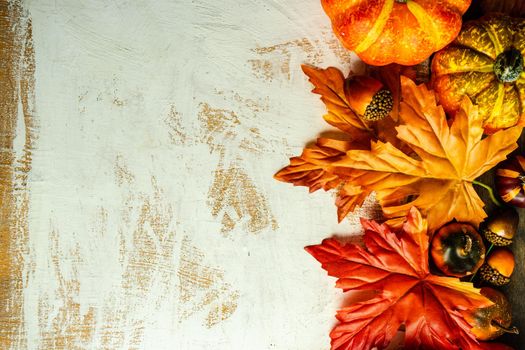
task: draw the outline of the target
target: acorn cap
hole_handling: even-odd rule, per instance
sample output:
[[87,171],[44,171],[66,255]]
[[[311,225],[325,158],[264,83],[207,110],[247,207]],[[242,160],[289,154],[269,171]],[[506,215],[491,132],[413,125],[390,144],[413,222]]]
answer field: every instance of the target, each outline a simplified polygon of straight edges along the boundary
[[384,118],[393,110],[393,97],[391,92],[379,81],[373,78],[365,76],[357,76],[345,80],[344,91],[350,107],[366,121],[376,121]]
[[490,242],[496,246],[506,246],[511,244],[513,238],[516,233],[519,222],[519,216],[516,210],[510,207],[506,207],[492,216],[487,220],[486,227],[483,231],[484,237]]
[[513,272],[515,264],[513,252],[505,248],[500,248],[493,251],[480,269],[480,273],[481,279],[496,286],[501,286],[510,283],[510,278]]
[[480,268],[479,273],[480,275],[482,280],[496,286],[502,286],[507,284],[510,283],[510,278],[504,276],[487,264],[485,264]]

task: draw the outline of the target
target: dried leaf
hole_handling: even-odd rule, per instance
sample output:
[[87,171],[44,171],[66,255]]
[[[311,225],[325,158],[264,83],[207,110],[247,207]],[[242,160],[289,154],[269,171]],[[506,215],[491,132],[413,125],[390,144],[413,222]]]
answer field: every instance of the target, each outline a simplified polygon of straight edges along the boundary
[[309,80],[314,86],[313,92],[321,95],[321,99],[326,106],[328,113],[323,117],[327,122],[337,128],[350,135],[354,142],[360,142],[366,145],[369,141],[371,136],[367,125],[351,109],[344,93],[344,77],[341,71],[336,68],[332,67],[325,69],[319,69],[305,65],[302,66],[303,71],[309,78]]
[[373,73],[394,91],[399,91],[396,81],[401,83],[401,102],[396,103],[392,115],[376,123],[365,123],[351,110],[344,94],[344,78],[341,72],[334,68],[324,70],[303,66],[305,72],[315,86],[313,92],[320,94],[328,110],[325,119],[331,124],[348,133],[352,141],[339,145],[331,145],[327,138],[314,147],[305,149],[301,157],[292,158],[290,165],[276,174],[276,179],[310,187],[311,192],[320,188],[327,189],[340,188],[336,203],[340,221],[364,201],[369,193],[375,191],[384,213],[391,225],[399,224],[413,205],[428,217],[431,231],[454,219],[479,224],[486,216],[483,203],[472,186],[472,181],[504,159],[517,146],[516,142],[521,132],[521,127],[514,127],[483,138],[482,119],[468,99],[464,100],[460,111],[452,122],[448,121],[441,107],[437,105],[435,95],[423,85],[416,86],[409,78],[395,79],[398,71],[391,67]]
[[383,349],[389,344],[401,326],[405,327],[405,348],[410,349],[483,349],[470,331],[471,327],[463,316],[464,312],[476,308],[490,306],[492,301],[482,296],[470,283],[461,282],[456,278],[435,276],[429,272],[427,223],[415,207],[410,211],[401,231],[397,235],[386,225],[380,225],[373,221],[362,220],[362,224],[365,229],[364,248],[354,244],[342,245],[334,239],[323,240],[322,244],[304,248],[320,262],[329,275],[338,278],[336,286],[344,291],[378,291],[371,299],[355,303],[338,311],[337,318],[340,323],[331,331],[332,349],[366,350],[376,347]]
[[521,133],[521,127],[513,127],[483,138],[482,120],[478,115],[477,110],[468,99],[464,100],[461,107],[450,126],[441,107],[437,106],[434,94],[423,85],[417,86],[409,79],[402,78],[403,101],[400,106],[400,118],[403,124],[397,127],[397,137],[405,143],[416,153],[417,157],[406,154],[389,143],[373,142],[370,150],[349,150],[346,157],[333,164],[333,172],[353,185],[371,191],[375,191],[386,218],[403,218],[414,205],[428,218],[431,231],[454,219],[477,225],[487,216],[483,209],[484,204],[473,188],[472,181],[505,159],[507,155],[517,147],[516,143]]
[[373,73],[373,76],[382,82],[392,93],[394,101],[393,109],[389,116],[378,122],[368,122],[360,118],[352,109],[345,95],[344,90],[345,79],[343,75],[337,68],[331,67],[324,69],[320,69],[304,65],[302,67],[305,74],[309,77],[309,81],[315,86],[312,92],[321,95],[321,99],[325,105],[328,112],[323,118],[331,125],[339,129],[349,135],[354,144],[358,147],[368,147],[370,140],[377,139],[391,142],[399,146],[399,141],[395,137],[395,131],[392,127],[397,119],[398,106],[399,102],[399,68],[393,65],[376,69]]
[[341,179],[330,171],[331,164],[340,160],[345,156],[346,151],[350,150],[351,143],[345,141],[341,141],[319,138],[315,146],[305,149],[300,157],[294,157],[290,159],[290,165],[284,168],[274,175],[275,178],[281,181],[293,183],[296,186],[304,186],[309,187],[310,193],[322,188],[326,191],[335,188],[342,183]]
[[338,219],[339,222],[343,220],[346,215],[354,210],[363,203],[370,194],[370,191],[368,191],[359,186],[355,186],[350,183],[344,183],[338,193],[336,200]]
[[275,174],[275,178],[281,181],[292,183],[296,186],[307,186],[311,193],[321,188],[327,191],[335,188],[339,188],[336,204],[338,208],[338,217],[340,221],[350,212],[362,204],[371,192],[353,184],[348,184],[332,171],[332,164],[342,159],[348,150],[369,149],[371,140],[379,139],[397,144],[400,148],[404,147],[399,140],[395,138],[395,128],[397,118],[400,95],[399,68],[394,65],[379,68],[373,71],[372,75],[384,83],[392,92],[395,102],[391,116],[370,126],[364,121],[351,109],[344,92],[345,77],[337,68],[318,69],[303,64],[302,69],[314,86],[313,92],[321,95],[321,99],[326,106],[328,111],[324,118],[327,122],[345,132],[350,137],[351,141],[342,141],[325,138],[320,138],[313,147],[304,148],[302,156],[290,158],[290,165]]

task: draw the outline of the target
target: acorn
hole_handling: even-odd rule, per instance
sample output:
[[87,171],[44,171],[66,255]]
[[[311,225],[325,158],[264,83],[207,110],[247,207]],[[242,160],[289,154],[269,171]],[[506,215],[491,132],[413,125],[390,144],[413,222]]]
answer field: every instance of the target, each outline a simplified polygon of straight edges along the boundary
[[482,232],[485,239],[495,246],[506,246],[510,245],[515,234],[516,234],[519,222],[519,216],[516,210],[510,207],[505,207],[489,218],[486,222],[484,230]]
[[494,339],[506,333],[518,334],[519,332],[516,327],[511,327],[512,317],[512,311],[511,304],[503,293],[492,288],[488,287],[480,288],[480,293],[494,303],[494,304],[488,307],[476,309],[466,315],[466,320],[474,327],[470,330],[478,340],[485,341]]
[[462,277],[475,273],[483,264],[485,257],[485,248],[482,238],[474,227],[469,224],[463,223],[449,223],[438,230],[434,235],[431,244],[431,253],[435,266],[445,274],[449,276]]
[[378,80],[367,76],[355,76],[357,77],[346,78],[344,88],[345,95],[351,108],[361,117],[367,121],[377,121],[382,119],[389,115],[393,108],[394,102],[392,93]]
[[480,269],[480,276],[482,280],[496,286],[500,286],[508,284],[510,282],[510,278],[513,272],[515,264],[513,252],[506,248],[497,248],[490,254],[485,263]]

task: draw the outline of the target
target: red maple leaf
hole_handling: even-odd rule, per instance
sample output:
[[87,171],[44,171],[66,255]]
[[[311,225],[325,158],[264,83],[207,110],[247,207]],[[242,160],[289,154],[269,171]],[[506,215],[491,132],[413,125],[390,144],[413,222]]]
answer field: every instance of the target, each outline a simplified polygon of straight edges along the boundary
[[342,245],[336,239],[326,239],[319,245],[304,248],[320,262],[329,275],[338,278],[336,286],[346,291],[370,290],[376,293],[371,299],[355,303],[338,311],[336,318],[341,322],[331,331],[332,349],[359,350],[367,350],[376,347],[382,349],[386,347],[400,328],[405,328],[405,349],[484,349],[485,345],[478,342],[470,331],[472,327],[464,318],[464,313],[475,308],[490,306],[491,302],[480,294],[478,289],[474,288],[471,283],[461,282],[458,278],[444,277],[431,274],[429,270],[427,223],[416,208],[412,207],[400,232],[394,232],[386,225],[363,219],[362,224],[365,230],[364,240],[365,248],[355,244]]

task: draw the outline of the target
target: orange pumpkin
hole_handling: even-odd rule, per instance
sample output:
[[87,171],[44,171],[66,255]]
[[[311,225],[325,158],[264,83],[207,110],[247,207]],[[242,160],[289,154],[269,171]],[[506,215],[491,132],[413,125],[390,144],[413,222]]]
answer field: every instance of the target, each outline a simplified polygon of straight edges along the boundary
[[321,0],[323,8],[331,20],[333,30],[345,47],[355,52],[366,63],[379,66],[394,63],[405,65],[415,65],[425,60],[434,52],[441,49],[452,41],[460,31],[462,22],[462,15],[469,7],[472,0]]
[[453,43],[435,55],[432,62],[432,84],[439,97],[441,104],[446,111],[453,114],[458,110],[463,97],[468,96],[478,107],[478,111],[482,116],[486,133],[492,133],[500,129],[522,124],[525,118],[525,76],[524,72],[525,36],[525,20],[517,19],[502,15],[493,15],[478,20],[466,23],[463,29]]

